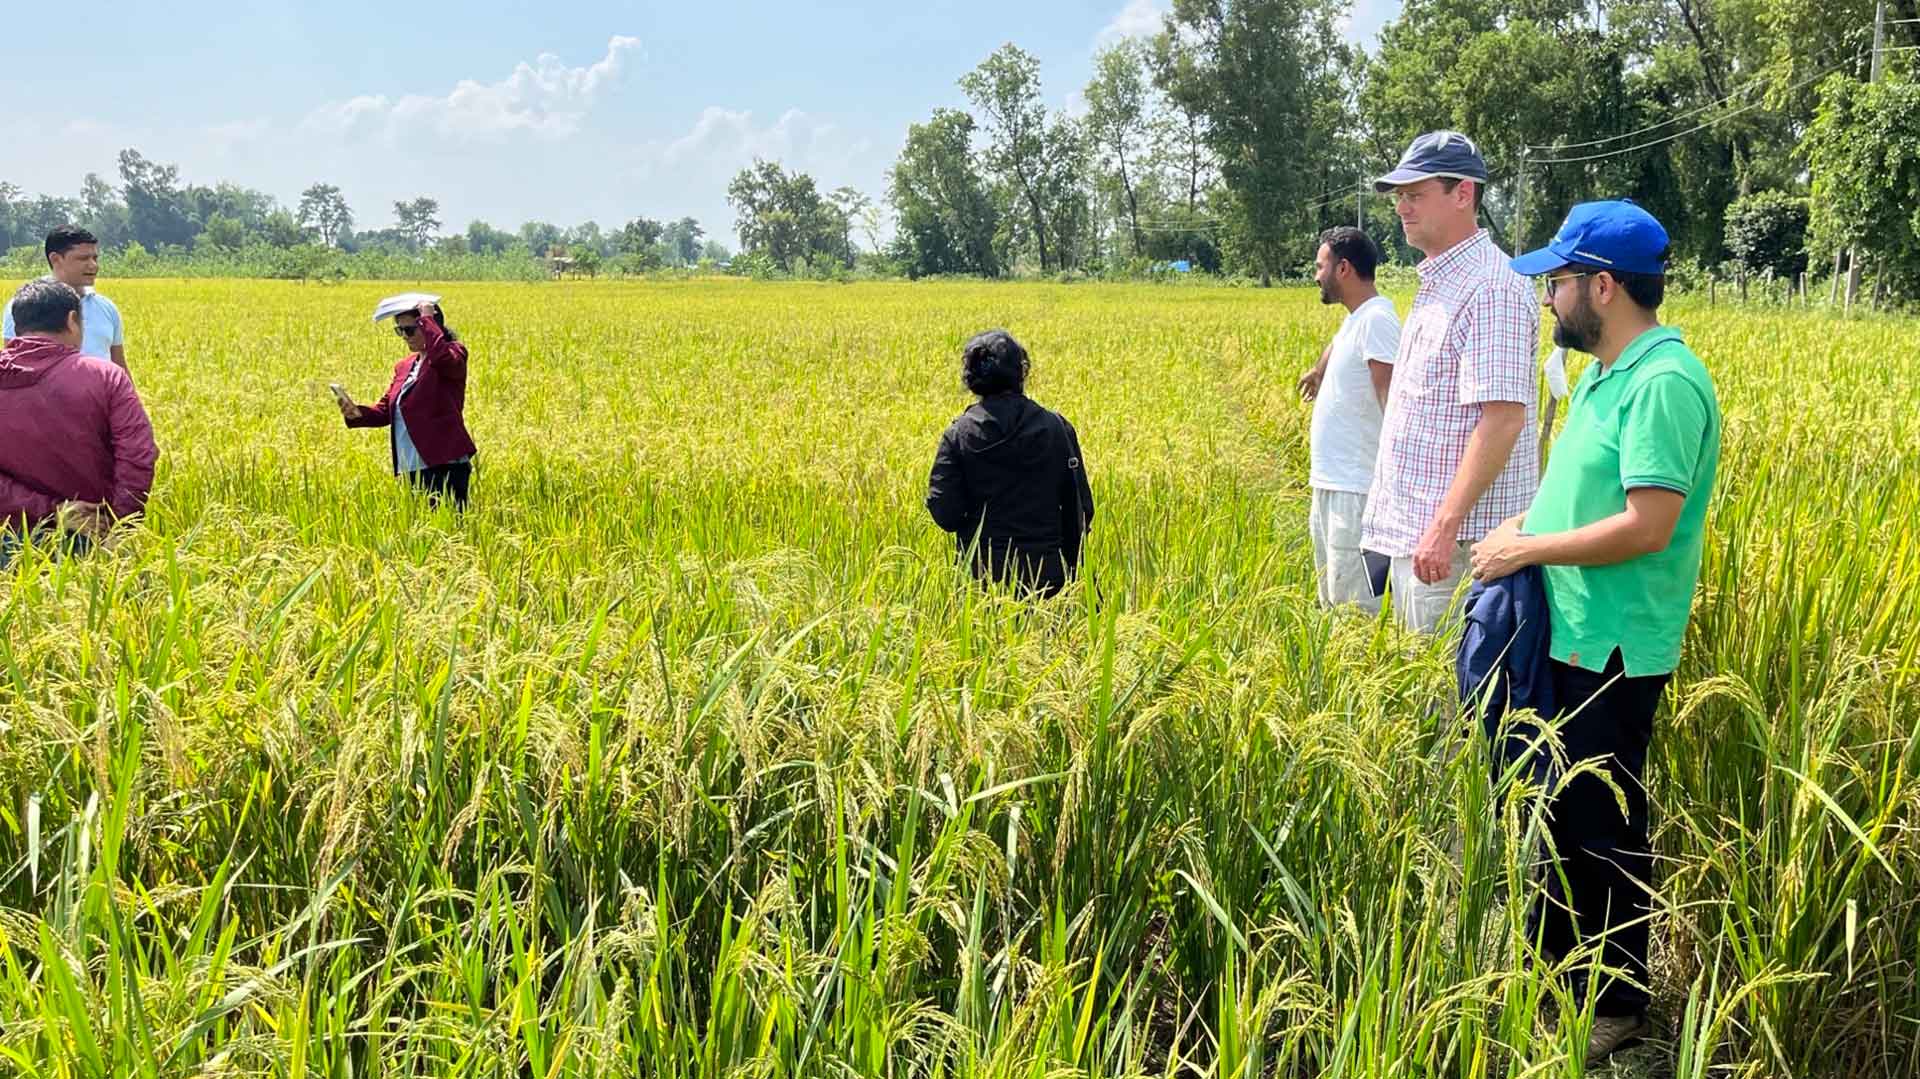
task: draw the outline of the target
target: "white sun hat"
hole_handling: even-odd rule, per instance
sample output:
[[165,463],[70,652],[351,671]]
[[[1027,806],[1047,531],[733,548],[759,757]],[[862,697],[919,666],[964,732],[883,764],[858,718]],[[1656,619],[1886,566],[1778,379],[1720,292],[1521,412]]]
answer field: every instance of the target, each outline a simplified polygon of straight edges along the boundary
[[422,303],[438,304],[440,295],[418,292],[407,292],[383,298],[377,305],[371,320],[376,323],[408,310],[412,310]]

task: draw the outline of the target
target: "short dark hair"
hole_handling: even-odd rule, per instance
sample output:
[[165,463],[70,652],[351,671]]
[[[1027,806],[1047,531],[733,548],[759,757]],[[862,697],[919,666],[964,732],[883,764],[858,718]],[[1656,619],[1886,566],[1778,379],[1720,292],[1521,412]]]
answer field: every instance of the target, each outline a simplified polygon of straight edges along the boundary
[[[1664,274],[1655,274],[1624,272],[1601,266],[1583,263],[1573,263],[1568,266],[1577,272],[1590,274],[1605,273],[1616,281],[1636,305],[1649,311],[1656,311],[1664,301],[1666,279]],[[1663,264],[1668,254],[1663,252],[1660,257]]]
[[[1487,183],[1477,179],[1467,178],[1467,182],[1473,182],[1474,208],[1477,213],[1482,207]],[[1450,177],[1439,177],[1443,191],[1450,193],[1462,182],[1462,178]]]
[[[435,303],[433,307],[433,316],[435,321],[440,327],[448,341],[461,341],[460,337],[447,322],[441,304]],[[409,309],[395,314],[396,326],[400,315],[409,313],[413,309]]]
[[58,333],[67,330],[70,315],[81,312],[81,296],[73,287],[52,278],[37,278],[19,287],[10,305],[17,333]]
[[45,254],[49,261],[53,255],[64,254],[76,246],[88,244],[98,245],[98,238],[86,229],[70,225],[61,225],[49,232],[45,241]]
[[1004,329],[994,329],[977,334],[965,344],[962,356],[962,379],[969,391],[984,396],[1023,390],[1030,365],[1027,350]]
[[1320,243],[1327,246],[1334,260],[1348,262],[1353,268],[1357,276],[1366,281],[1374,280],[1379,258],[1379,250],[1369,235],[1355,226],[1338,226],[1321,233]]

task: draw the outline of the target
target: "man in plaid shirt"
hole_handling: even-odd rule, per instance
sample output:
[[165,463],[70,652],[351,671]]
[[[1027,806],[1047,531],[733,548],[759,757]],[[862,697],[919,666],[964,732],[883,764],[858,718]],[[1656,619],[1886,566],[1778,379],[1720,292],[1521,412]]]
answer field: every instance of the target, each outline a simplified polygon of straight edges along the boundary
[[1362,547],[1376,558],[1386,556],[1395,616],[1411,629],[1433,633],[1449,609],[1457,586],[1469,565],[1471,544],[1528,507],[1538,484],[1538,462],[1534,454],[1539,312],[1533,290],[1476,221],[1488,170],[1474,143],[1461,133],[1439,130],[1416,138],[1394,171],[1374,182],[1377,191],[1391,193],[1408,243],[1428,256],[1417,268],[1421,282],[1403,325],[1362,532]]

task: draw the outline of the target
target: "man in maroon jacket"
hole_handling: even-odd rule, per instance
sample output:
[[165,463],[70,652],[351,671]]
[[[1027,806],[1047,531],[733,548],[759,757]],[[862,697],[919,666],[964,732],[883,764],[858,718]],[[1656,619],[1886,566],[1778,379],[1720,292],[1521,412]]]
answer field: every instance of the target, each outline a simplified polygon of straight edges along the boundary
[[342,393],[338,402],[348,428],[390,428],[390,447],[394,472],[427,491],[434,500],[450,494],[457,509],[466,508],[475,445],[463,421],[468,355],[466,347],[446,324],[439,305],[428,300],[395,316],[395,330],[415,350],[396,364],[388,391],[376,405],[358,405]]
[[116,519],[138,513],[147,501],[158,453],[148,416],[126,372],[105,359],[83,355],[82,296],[70,286],[53,279],[39,279],[20,288],[10,304],[16,335],[0,353],[0,564],[8,561],[23,536],[67,532],[76,548],[104,538]]

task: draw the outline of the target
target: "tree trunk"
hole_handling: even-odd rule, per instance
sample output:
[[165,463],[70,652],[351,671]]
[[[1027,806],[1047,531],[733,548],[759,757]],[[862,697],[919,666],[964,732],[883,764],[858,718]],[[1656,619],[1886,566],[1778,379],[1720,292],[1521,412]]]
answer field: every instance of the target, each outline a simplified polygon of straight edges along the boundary
[[1188,168],[1189,178],[1188,209],[1190,215],[1197,212],[1197,199],[1198,177],[1200,170],[1200,145],[1193,117],[1190,113],[1187,117],[1188,125]]
[[1030,209],[1035,237],[1039,250],[1042,273],[1049,272],[1051,267],[1047,243],[1047,234],[1043,211],[1037,194],[1031,182],[1023,175],[1021,181]]
[[1120,167],[1120,176],[1128,203],[1128,207],[1133,245],[1132,255],[1139,258],[1143,245],[1138,219],[1137,196],[1131,183],[1123,153],[1115,153]]

